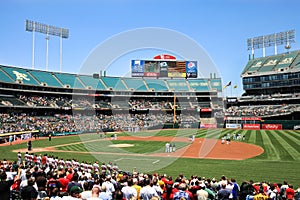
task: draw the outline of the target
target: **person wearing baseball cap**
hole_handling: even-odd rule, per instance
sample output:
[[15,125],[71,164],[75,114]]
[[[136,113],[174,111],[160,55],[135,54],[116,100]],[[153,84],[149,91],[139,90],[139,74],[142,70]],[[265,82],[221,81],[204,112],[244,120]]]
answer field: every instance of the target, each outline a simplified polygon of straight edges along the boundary
[[83,190],[78,186],[72,186],[69,193],[69,196],[64,196],[63,195],[62,200],[74,200],[81,199],[81,194],[80,194]]

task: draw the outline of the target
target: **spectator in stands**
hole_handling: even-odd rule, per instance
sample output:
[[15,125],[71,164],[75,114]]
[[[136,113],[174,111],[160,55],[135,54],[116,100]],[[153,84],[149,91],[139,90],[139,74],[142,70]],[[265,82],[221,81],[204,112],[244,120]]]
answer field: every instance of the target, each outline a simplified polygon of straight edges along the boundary
[[100,188],[98,187],[94,187],[92,190],[92,196],[86,200],[98,200],[101,198],[99,196],[100,192]]
[[287,200],[293,200],[294,198],[295,192],[293,188],[293,185],[289,184],[288,183],[288,188],[286,190],[286,196]]
[[38,192],[34,186],[35,184],[35,179],[32,177],[28,179],[28,185],[23,188],[22,187],[21,193],[22,199],[25,200],[36,200],[38,196]]
[[149,200],[150,199],[154,196],[158,196],[158,195],[154,188],[152,187],[151,186],[151,180],[148,178],[146,178],[144,182],[145,186],[141,188],[140,195],[141,199],[145,200]]
[[80,193],[82,192],[82,188],[81,188],[78,186],[75,185],[71,187],[69,192],[69,196],[64,196],[63,195],[62,200],[75,200],[79,199],[77,200],[81,199],[81,197]]
[[71,183],[70,181],[68,184],[67,191],[70,195],[71,188],[74,186],[78,186],[82,191],[82,186],[79,182],[78,184],[79,177],[78,173],[74,173],[72,177]]
[[138,185],[138,179],[136,178],[132,178],[133,185],[131,187],[135,189],[137,194],[138,195],[136,195],[138,200],[140,199],[140,193],[141,187],[142,186]]
[[59,195],[59,189],[58,188],[54,188],[51,192],[50,200],[61,200],[62,199]]
[[207,200],[208,198],[208,193],[205,189],[205,184],[203,183],[202,182],[199,186],[199,188],[196,193],[197,197],[197,199],[202,200]]
[[226,188],[227,185],[224,181],[221,185],[221,189],[218,191],[218,195],[216,196],[218,196],[218,200],[229,200],[230,193]]
[[61,193],[63,195],[67,192],[68,186],[69,181],[70,183],[69,179],[66,178],[66,173],[62,171],[59,171],[58,174],[59,174],[59,178],[58,181],[60,182],[61,186],[60,194]]
[[187,188],[185,183],[181,183],[180,185],[179,183],[178,189],[179,191],[175,193],[174,192],[173,200],[181,200],[183,198],[186,200],[191,200],[191,196],[193,195],[189,195],[191,194],[186,190]]
[[111,175],[107,175],[105,180],[102,184],[103,187],[104,185],[106,189],[106,193],[109,195],[110,199],[112,199],[114,195],[116,190],[115,191],[115,186],[112,184],[111,177],[112,179]]
[[0,199],[3,200],[9,200],[10,198],[10,188],[14,183],[14,182],[19,180],[20,179],[20,175],[22,170],[19,167],[17,175],[14,179],[7,180],[7,176],[6,171],[1,170],[0,173]]
[[106,186],[104,185],[102,185],[100,194],[99,195],[99,199],[106,200],[110,200],[111,198],[109,194],[107,193]]
[[268,200],[268,197],[264,192],[262,185],[259,190],[258,195],[257,193],[254,197],[254,200]]

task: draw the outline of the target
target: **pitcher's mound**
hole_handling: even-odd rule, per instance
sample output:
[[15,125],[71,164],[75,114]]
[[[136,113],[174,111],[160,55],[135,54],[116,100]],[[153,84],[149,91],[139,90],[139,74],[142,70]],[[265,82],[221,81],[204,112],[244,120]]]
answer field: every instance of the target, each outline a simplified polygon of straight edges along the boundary
[[114,145],[109,145],[109,147],[121,148],[128,147],[132,147],[135,145],[131,144],[112,144]]

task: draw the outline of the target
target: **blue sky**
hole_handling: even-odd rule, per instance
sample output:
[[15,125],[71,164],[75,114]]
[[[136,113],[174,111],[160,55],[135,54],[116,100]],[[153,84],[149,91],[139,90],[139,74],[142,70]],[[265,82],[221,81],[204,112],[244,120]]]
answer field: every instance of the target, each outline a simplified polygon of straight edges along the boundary
[[[111,37],[122,32],[138,28],[149,27],[156,27],[170,29],[181,33],[191,38],[204,48],[215,64],[225,84],[232,80],[233,85],[238,84],[238,95],[242,92],[240,75],[247,62],[249,53],[246,44],[246,39],[252,37],[294,29],[296,30],[296,40],[297,40],[300,23],[299,14],[300,1],[294,0],[167,0],[73,0],[26,0],[5,0],[0,2],[1,11],[0,64],[20,67],[31,68],[32,44],[32,34],[25,31],[25,20],[27,19],[70,29],[70,38],[63,41],[63,72],[78,73],[84,61],[95,47]],[[147,50],[128,54],[114,62],[109,68],[108,75],[121,76],[130,68],[130,59],[150,59],[162,50],[152,51]],[[35,68],[44,70],[46,49],[45,35],[36,34],[35,45]],[[59,38],[51,37],[49,43],[49,71],[59,71]],[[298,41],[292,45],[292,50],[300,50]],[[268,56],[273,54],[274,49],[270,48],[266,51]],[[279,47],[277,52],[281,53],[285,52],[284,47]],[[255,51],[256,57],[261,57],[262,51]]]

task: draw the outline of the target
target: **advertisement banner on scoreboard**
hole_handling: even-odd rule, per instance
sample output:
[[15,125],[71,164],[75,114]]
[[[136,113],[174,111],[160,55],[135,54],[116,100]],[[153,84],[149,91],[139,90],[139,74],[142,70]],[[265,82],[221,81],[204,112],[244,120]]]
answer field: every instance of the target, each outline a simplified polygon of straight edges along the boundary
[[243,129],[250,130],[260,130],[260,124],[243,124]]
[[197,73],[198,75],[197,68],[197,61],[186,61],[186,77],[189,78],[197,78]]
[[241,124],[226,124],[226,128],[229,129],[241,129]]
[[144,61],[142,60],[132,60],[131,63],[132,77],[140,77],[144,76]]
[[282,124],[262,124],[262,129],[269,130],[282,130]]

